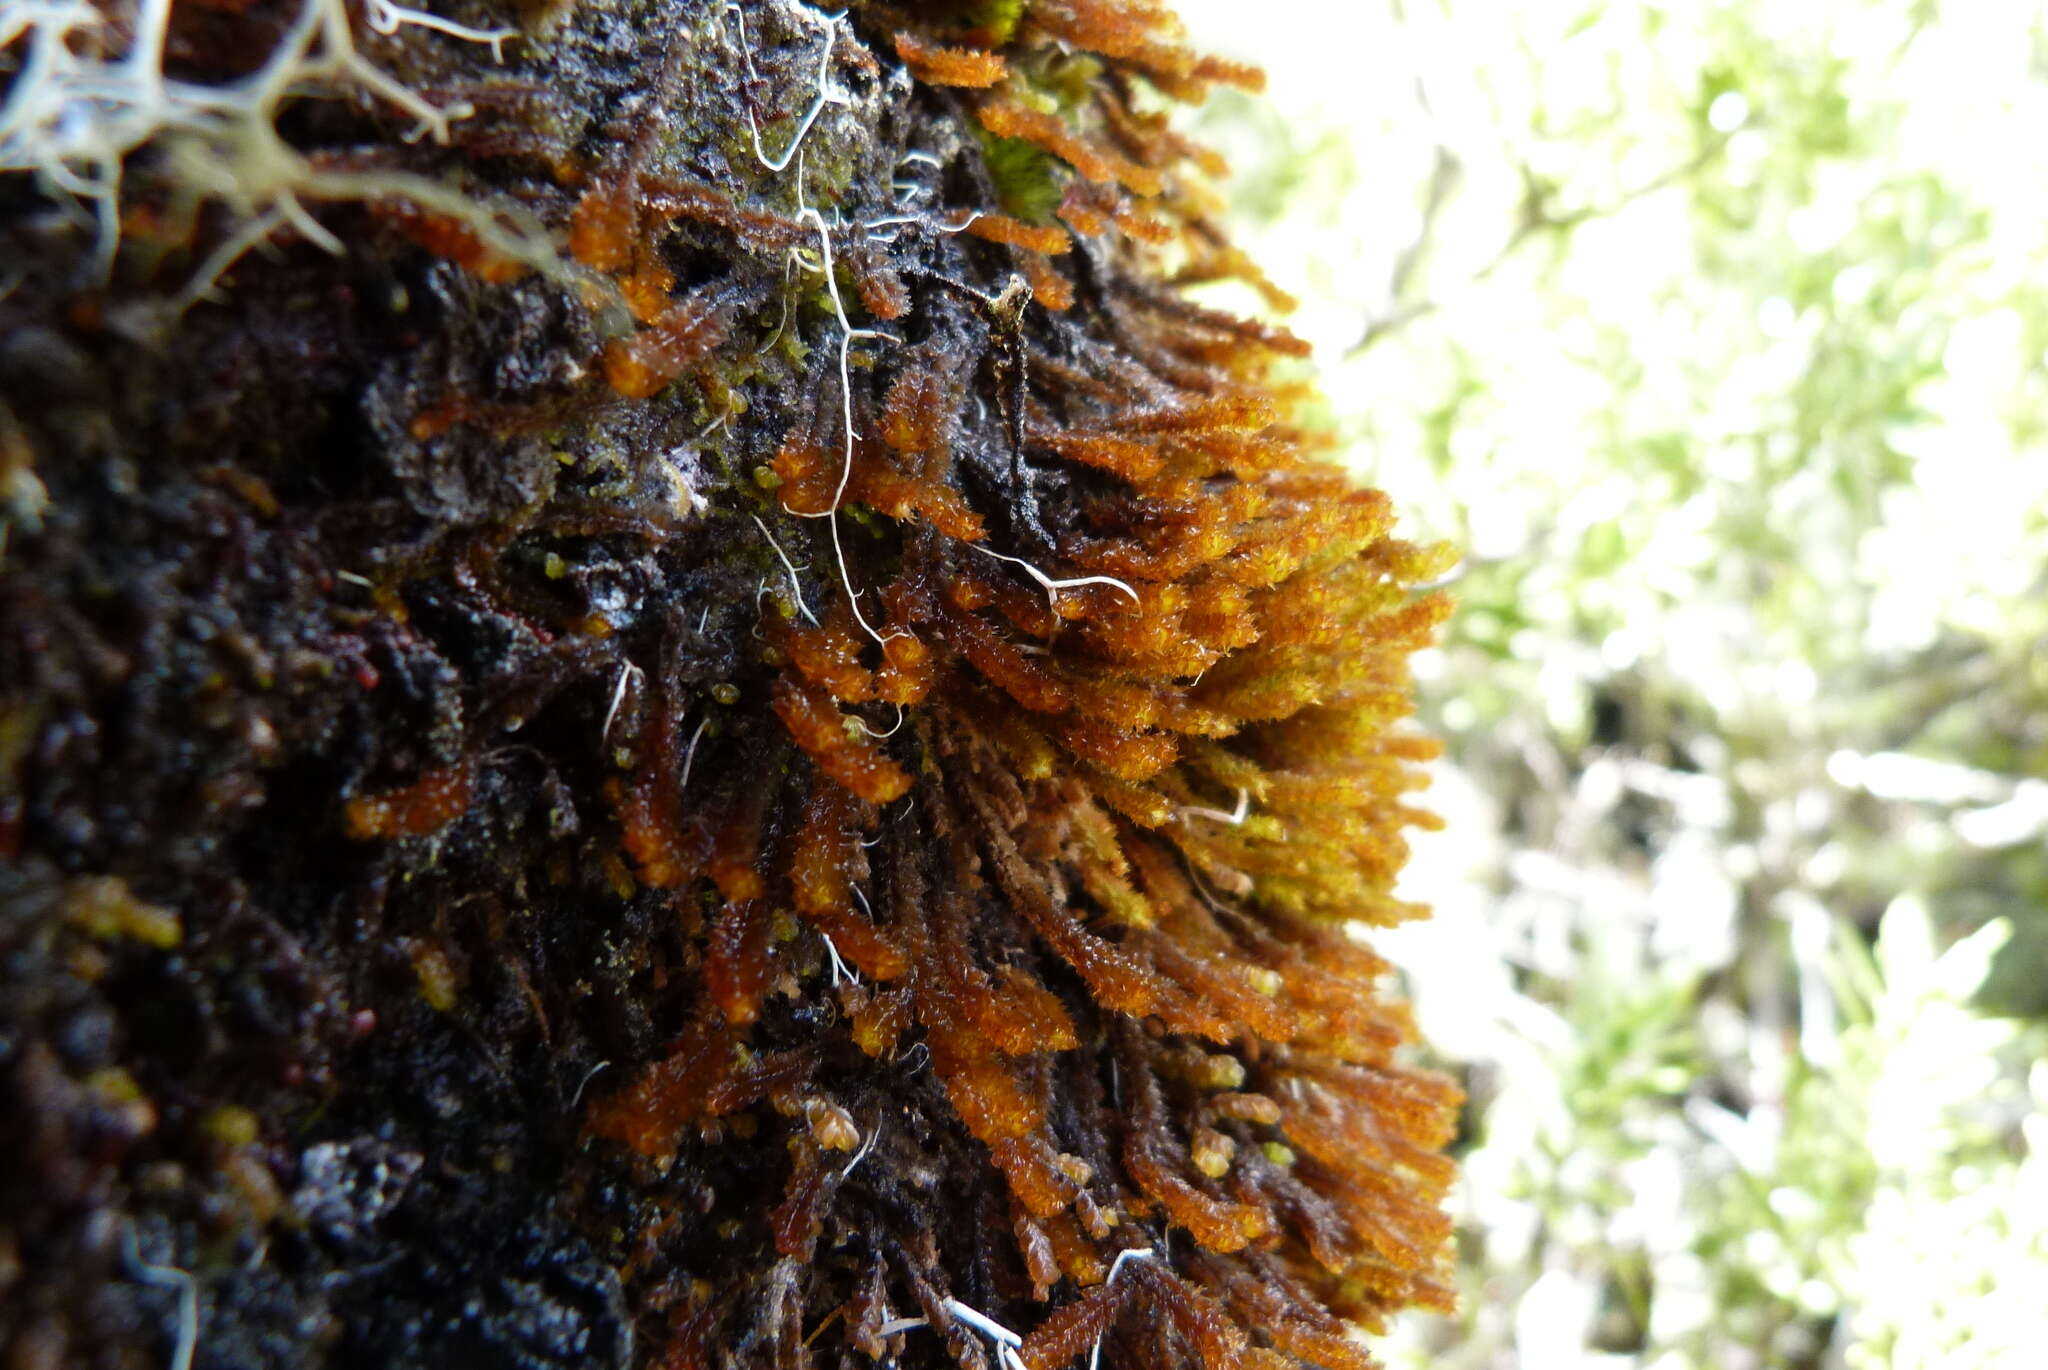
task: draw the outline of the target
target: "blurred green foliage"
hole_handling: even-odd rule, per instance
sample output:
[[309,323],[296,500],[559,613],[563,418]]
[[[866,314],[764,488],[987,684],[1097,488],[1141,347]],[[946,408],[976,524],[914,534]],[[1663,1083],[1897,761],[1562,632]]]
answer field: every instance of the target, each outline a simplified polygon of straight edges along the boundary
[[1304,304],[1289,323],[1318,344],[1331,423],[1418,529],[1465,546],[1457,617],[1423,679],[1425,722],[1451,742],[1437,794],[1451,833],[1419,843],[1412,887],[1440,916],[1388,940],[1416,990],[1426,1033],[1472,1090],[1462,1209],[1467,1305],[1456,1324],[1410,1323],[1388,1357],[1413,1366],[1904,1367],[2017,1370],[2048,1358],[2048,609],[2048,166],[2031,151],[2048,122],[2048,15],[2041,4],[1878,0],[1502,6],[1475,0],[1274,0],[1263,46],[1248,46],[1238,5],[1184,3],[1198,37],[1270,68],[1266,101],[1219,100],[1200,127],[1238,166],[1239,235]]

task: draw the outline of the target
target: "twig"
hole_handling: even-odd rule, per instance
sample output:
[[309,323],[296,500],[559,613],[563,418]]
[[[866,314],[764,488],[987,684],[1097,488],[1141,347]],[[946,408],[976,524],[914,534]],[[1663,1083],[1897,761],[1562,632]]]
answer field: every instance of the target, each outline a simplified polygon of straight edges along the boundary
[[[1632,204],[1696,174],[1725,149],[1729,135],[1722,134],[1709,141],[1697,154],[1606,202],[1560,213],[1549,206],[1552,189],[1525,166],[1520,170],[1525,188],[1516,227],[1495,253],[1455,289],[1462,292],[1487,281],[1529,239],[1541,233],[1565,233],[1585,223],[1621,213]],[[1442,308],[1442,297],[1400,300],[1455,179],[1456,161],[1442,147],[1432,175],[1421,234],[1397,257],[1387,311],[1369,321],[1361,337],[1348,350],[1355,357],[1381,339]]]

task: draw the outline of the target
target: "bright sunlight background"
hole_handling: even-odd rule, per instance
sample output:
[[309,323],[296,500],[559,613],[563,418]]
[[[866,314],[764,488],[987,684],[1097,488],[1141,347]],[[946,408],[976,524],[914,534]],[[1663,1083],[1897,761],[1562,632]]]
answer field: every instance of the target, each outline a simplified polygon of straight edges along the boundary
[[2048,6],[2014,0],[1501,4],[1488,0],[1180,0],[1199,45],[1265,65],[1269,95],[1214,101],[1199,129],[1233,161],[1238,236],[1302,304],[1289,323],[1318,345],[1333,425],[1418,531],[1466,548],[1448,642],[1424,659],[1424,722],[1451,742],[1432,795],[1450,830],[1420,843],[1409,888],[1438,907],[1436,921],[1381,938],[1410,978],[1433,1049],[1471,1091],[1458,1208],[1465,1307],[1459,1320],[1411,1319],[1381,1350],[1395,1366],[2038,1370],[2048,1359],[2048,309]]

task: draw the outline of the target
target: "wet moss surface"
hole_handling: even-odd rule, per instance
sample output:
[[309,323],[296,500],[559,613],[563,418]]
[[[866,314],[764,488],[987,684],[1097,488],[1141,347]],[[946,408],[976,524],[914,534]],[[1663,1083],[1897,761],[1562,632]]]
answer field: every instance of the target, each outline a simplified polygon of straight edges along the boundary
[[[1350,924],[1413,916],[1391,893],[1423,742],[1403,732],[1406,654],[1429,639],[1441,553],[1392,538],[1385,497],[1347,484],[1292,424],[1291,337],[1188,305],[1180,284],[1251,272],[1213,226],[1207,160],[1150,107],[1249,75],[1180,48],[1165,14],[1135,2],[857,5],[840,21],[791,3],[454,5],[470,36],[327,0],[300,9],[257,3],[172,6],[160,69],[187,90],[247,92],[296,52],[301,76],[262,116],[288,161],[237,122],[170,124],[126,151],[111,261],[95,264],[102,204],[67,193],[61,158],[0,176],[0,477],[0,1336],[12,1366],[984,1364],[1365,1364],[1351,1331],[1409,1303],[1442,1304],[1450,1085],[1404,1064],[1409,1023]],[[111,5],[65,40],[109,82],[151,13]],[[6,48],[13,97],[35,80],[32,30]],[[242,167],[239,200],[193,161]],[[450,116],[441,142],[407,98]]]

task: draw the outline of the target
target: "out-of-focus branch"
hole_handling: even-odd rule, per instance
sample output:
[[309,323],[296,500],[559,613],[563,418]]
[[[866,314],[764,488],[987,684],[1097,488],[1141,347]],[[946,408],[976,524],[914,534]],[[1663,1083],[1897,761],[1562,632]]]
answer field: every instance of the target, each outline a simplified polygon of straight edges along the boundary
[[1388,310],[1370,321],[1362,338],[1352,349],[1354,353],[1364,350],[1380,335],[1400,327],[1436,307],[1434,300],[1407,300],[1415,272],[1432,241],[1441,214],[1462,176],[1462,165],[1446,145],[1437,145],[1418,232],[1396,257],[1390,277],[1387,297],[1390,303]]
[[[1729,136],[1719,133],[1691,157],[1607,202],[1560,211],[1553,205],[1557,187],[1539,177],[1525,165],[1518,168],[1524,187],[1515,228],[1495,253],[1466,279],[1460,290],[1483,283],[1533,237],[1544,234],[1562,235],[1589,221],[1616,216],[1635,203],[1698,174],[1725,149]],[[1442,296],[1411,297],[1410,288],[1418,264],[1426,253],[1443,210],[1459,177],[1461,166],[1448,148],[1439,144],[1427,191],[1419,234],[1397,255],[1390,279],[1387,309],[1368,320],[1365,330],[1349,352],[1355,357],[1384,337],[1441,308]]]

